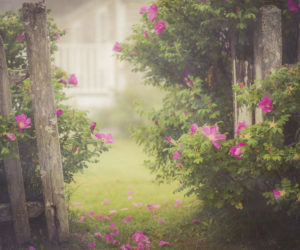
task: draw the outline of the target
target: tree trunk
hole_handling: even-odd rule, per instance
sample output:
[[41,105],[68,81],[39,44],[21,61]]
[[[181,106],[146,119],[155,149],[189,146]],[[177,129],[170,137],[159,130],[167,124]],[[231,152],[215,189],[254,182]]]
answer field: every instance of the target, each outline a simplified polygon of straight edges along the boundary
[[36,3],[24,3],[22,9],[28,60],[32,94],[34,115],[40,166],[45,206],[45,210],[49,240],[53,242],[60,241],[66,241],[69,236],[69,231],[68,218],[66,209],[63,174],[56,113],[54,98],[54,93],[51,78],[50,49],[49,37],[47,25],[46,8],[44,1]]

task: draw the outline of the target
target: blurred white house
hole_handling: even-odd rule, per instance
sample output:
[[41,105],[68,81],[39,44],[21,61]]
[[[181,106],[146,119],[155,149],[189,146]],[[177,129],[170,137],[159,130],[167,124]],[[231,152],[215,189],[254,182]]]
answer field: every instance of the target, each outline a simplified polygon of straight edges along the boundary
[[114,91],[122,89],[130,81],[139,81],[137,75],[130,72],[129,66],[123,63],[118,62],[114,54],[117,54],[112,49],[116,41],[122,42],[131,32],[131,26],[139,22],[140,17],[139,10],[143,6],[150,1],[140,0],[86,0],[75,6],[70,6],[69,11],[63,15],[59,15],[55,16],[55,20],[59,27],[66,30],[67,34],[58,41],[58,50],[55,56],[55,64],[68,72],[76,75],[78,79],[78,85],[74,88],[68,89],[67,94],[74,97],[71,102],[75,106],[79,108],[92,110],[94,108],[98,109],[112,104]]

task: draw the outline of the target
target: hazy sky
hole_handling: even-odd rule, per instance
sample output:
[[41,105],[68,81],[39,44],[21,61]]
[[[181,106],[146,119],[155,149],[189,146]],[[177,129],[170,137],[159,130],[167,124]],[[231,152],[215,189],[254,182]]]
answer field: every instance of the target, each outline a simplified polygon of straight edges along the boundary
[[[72,8],[77,7],[91,0],[46,0],[46,3],[47,7],[51,9],[54,16],[61,15],[62,15],[70,10],[70,6],[72,6]],[[20,8],[21,8],[23,2],[36,2],[36,0],[0,0],[0,8],[1,12],[4,12],[8,10],[16,10]]]

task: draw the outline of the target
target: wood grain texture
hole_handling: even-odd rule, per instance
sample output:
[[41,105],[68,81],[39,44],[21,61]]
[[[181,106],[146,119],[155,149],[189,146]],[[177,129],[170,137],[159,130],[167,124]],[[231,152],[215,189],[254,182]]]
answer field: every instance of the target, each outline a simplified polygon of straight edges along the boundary
[[[231,39],[231,47],[232,69],[232,84],[235,85],[240,86],[241,83],[243,86],[249,88],[254,81],[253,68],[253,59],[249,56],[246,61],[245,59],[240,59],[238,55],[236,50],[237,38],[233,33]],[[252,112],[250,108],[246,106],[237,103],[237,97],[236,92],[233,92],[234,115],[234,130],[236,130],[238,123],[245,121],[249,128],[252,124]]]
[[[268,79],[269,75],[279,69],[282,65],[282,39],[281,10],[275,6],[271,5],[267,5],[260,8],[258,19],[254,36],[254,61],[255,79],[261,79],[263,80]],[[263,121],[263,115],[261,109],[257,109],[255,113],[255,122],[258,123]]]
[[60,242],[68,240],[69,234],[68,216],[66,209],[63,174],[56,113],[53,88],[51,80],[50,45],[47,24],[45,1],[34,3],[24,3],[22,8],[23,20],[25,31],[25,36],[31,84],[37,141],[43,191],[45,206],[45,211],[49,240],[53,242],[60,241]]
[[[39,216],[43,213],[44,210],[44,206],[42,202],[26,202],[26,206],[29,218],[35,218]],[[0,204],[0,222],[3,222],[12,220],[11,208],[10,204],[6,204]]]

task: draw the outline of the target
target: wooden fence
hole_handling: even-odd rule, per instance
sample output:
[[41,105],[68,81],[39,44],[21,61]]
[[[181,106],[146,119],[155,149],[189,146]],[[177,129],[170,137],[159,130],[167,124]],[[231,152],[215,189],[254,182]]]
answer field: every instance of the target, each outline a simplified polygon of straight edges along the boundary
[[[249,87],[255,80],[263,79],[262,80],[268,79],[269,75],[274,72],[282,66],[282,19],[281,10],[275,6],[271,5],[266,5],[261,7],[259,13],[255,29],[253,35],[253,50],[247,58],[238,54],[236,47],[237,38],[235,34],[233,34],[231,39],[232,47],[231,45],[232,68],[232,84],[238,85],[242,83],[245,87]],[[263,118],[261,109],[257,109],[254,113],[247,107],[243,105],[239,105],[236,100],[236,94],[234,94],[234,127],[236,127],[239,122],[245,121],[248,126],[250,126],[255,123],[259,123],[263,121]],[[300,61],[300,33],[298,30],[298,51],[295,51],[295,55],[297,52],[297,61]]]
[[[26,202],[25,195],[21,164],[20,160],[16,158],[12,159],[5,159],[4,166],[8,187],[8,191],[10,204],[0,204],[0,221],[12,220],[13,222],[16,240],[19,244],[29,241],[31,236],[29,221],[29,217],[35,217],[39,215],[43,212],[45,213],[49,240],[53,242],[60,241],[66,241],[69,236],[69,231],[68,218],[66,208],[63,177],[61,156],[58,132],[56,111],[55,106],[53,88],[51,80],[51,72],[50,55],[45,1],[35,3],[24,3],[22,10],[28,61],[33,104],[34,117],[40,168],[43,190],[44,204],[36,202]],[[7,117],[12,110],[12,105],[9,84],[15,81],[8,76],[16,75],[22,78],[22,74],[13,74],[17,72],[8,72],[3,41],[0,37],[0,113],[3,117]],[[18,140],[11,144],[11,148],[18,156]]]

